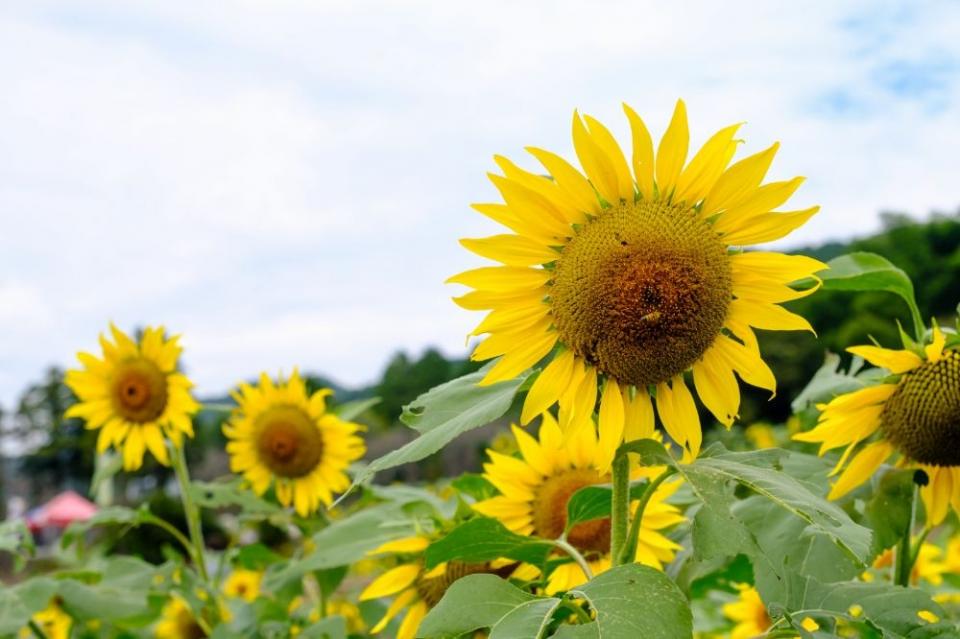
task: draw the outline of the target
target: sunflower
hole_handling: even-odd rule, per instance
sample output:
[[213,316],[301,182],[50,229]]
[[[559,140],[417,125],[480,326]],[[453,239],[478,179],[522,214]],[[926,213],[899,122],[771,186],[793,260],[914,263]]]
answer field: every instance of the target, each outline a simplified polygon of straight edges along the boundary
[[223,591],[225,596],[241,599],[249,603],[255,601],[260,593],[260,586],[263,575],[261,571],[242,569],[234,569],[223,583]]
[[[40,628],[48,639],[69,639],[73,619],[61,607],[57,600],[52,600],[46,608],[34,614],[31,620]],[[34,632],[28,627],[24,627],[19,632],[19,639],[28,639],[36,636]]]
[[209,636],[199,623],[188,605],[184,600],[176,596],[172,596],[163,606],[160,619],[155,629],[155,636],[159,639],[202,639]]
[[398,615],[406,609],[406,614],[398,627],[396,639],[415,639],[421,622],[428,611],[438,603],[446,591],[456,580],[471,574],[496,572],[491,563],[444,562],[429,570],[424,567],[422,552],[430,545],[431,538],[423,535],[416,535],[386,543],[368,553],[372,555],[399,555],[403,562],[378,577],[368,585],[360,595],[359,600],[364,601],[394,596],[383,617],[371,630],[372,635],[381,632]]
[[554,353],[526,396],[521,419],[523,425],[558,402],[562,426],[593,412],[600,387],[601,471],[608,469],[624,431],[624,415],[631,410],[652,418],[651,391],[666,432],[694,458],[703,440],[696,408],[683,373],[692,369],[694,386],[705,406],[728,428],[738,414],[740,397],[737,379],[774,392],[776,379],[761,357],[754,330],[812,330],[807,321],[777,305],[810,294],[817,286],[798,291],[788,285],[825,268],[823,263],[807,257],[730,249],[780,239],[809,219],[820,207],[788,212],[772,212],[790,198],[804,178],[761,184],[778,148],[778,144],[729,166],[738,144],[736,124],[720,130],[687,162],[689,138],[685,105],[679,101],[655,156],[650,134],[639,115],[623,105],[632,130],[633,153],[630,163],[609,131],[594,118],[573,114],[573,143],[586,176],[557,155],[537,148],[528,148],[551,178],[528,172],[499,156],[494,158],[504,174],[489,176],[506,203],[473,205],[476,210],[509,228],[511,233],[460,241],[468,250],[501,264],[467,271],[447,280],[476,289],[454,300],[465,309],[491,311],[471,335],[489,335],[472,354],[477,361],[502,356],[483,378],[483,385],[509,379]]
[[[566,528],[568,499],[579,489],[590,485],[610,483],[611,476],[597,472],[597,456],[603,454],[593,426],[578,429],[565,444],[561,429],[550,414],[545,412],[538,439],[513,425],[513,430],[522,458],[512,457],[488,450],[490,462],[484,465],[484,475],[502,494],[476,503],[473,508],[483,514],[498,519],[513,532],[549,539],[559,539]],[[679,481],[660,484],[645,508],[635,561],[660,569],[672,560],[679,546],[659,532],[684,520],[678,509],[664,501],[680,486]],[[610,568],[610,519],[604,518],[578,523],[567,533],[567,541],[583,554],[595,575]],[[576,563],[559,565],[549,576],[546,590],[548,594],[568,590],[586,582],[587,577]],[[651,470],[638,467],[631,474],[637,479]]]
[[360,458],[365,452],[364,442],[357,434],[363,427],[343,420],[326,410],[326,398],[333,393],[330,389],[322,389],[310,394],[296,369],[288,381],[281,379],[276,384],[263,372],[258,387],[243,383],[233,396],[238,405],[223,431],[229,440],[227,447],[232,471],[243,475],[258,495],[264,494],[273,481],[278,500],[285,506],[293,504],[298,515],[306,516],[318,509],[321,502],[328,506],[332,503],[334,493],[345,490],[350,482],[345,472],[350,463]]
[[176,368],[182,350],[176,336],[166,340],[164,327],[146,327],[138,344],[115,326],[111,325],[112,342],[101,333],[100,340],[102,359],[84,351],[77,355],[84,369],[67,371],[65,382],[80,401],[68,409],[65,416],[85,419],[87,429],[99,429],[97,448],[100,453],[112,446],[122,451],[124,470],[133,471],[141,467],[146,449],[163,465],[170,465],[165,439],[180,447],[184,436],[194,437],[191,416],[200,409],[189,393],[193,383]]
[[[765,636],[767,631],[772,625],[766,606],[755,588],[746,584],[738,584],[737,587],[739,592],[737,601],[722,605],[722,612],[726,618],[736,623],[729,636],[729,639],[754,639]],[[815,632],[820,627],[812,617],[805,617],[801,622],[801,626],[809,632]]]
[[833,473],[840,473],[829,494],[830,499],[839,498],[869,479],[878,468],[893,455],[899,455],[899,466],[924,470],[928,478],[927,484],[920,489],[930,526],[942,522],[950,508],[960,512],[960,440],[957,436],[957,428],[960,423],[960,351],[945,348],[946,339],[939,327],[934,326],[930,343],[921,348],[897,350],[873,346],[857,346],[846,350],[891,373],[883,382],[853,392],[840,395],[823,405],[817,426],[812,430],[794,435],[795,440],[820,444],[820,455],[832,449],[846,447]]

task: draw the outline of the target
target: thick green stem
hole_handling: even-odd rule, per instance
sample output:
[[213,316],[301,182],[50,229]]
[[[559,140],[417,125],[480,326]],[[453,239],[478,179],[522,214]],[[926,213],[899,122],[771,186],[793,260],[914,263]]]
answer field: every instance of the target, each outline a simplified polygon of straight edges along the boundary
[[615,457],[612,466],[611,523],[611,557],[615,560],[620,557],[626,540],[629,515],[630,491],[629,464],[628,454],[620,454]]
[[911,543],[912,532],[916,515],[917,506],[918,486],[914,481],[910,499],[910,513],[909,520],[906,526],[896,552],[896,559],[894,580],[895,584],[906,587],[909,586],[912,569],[916,558],[912,552]]
[[206,566],[204,550],[204,545],[199,512],[193,500],[190,488],[190,482],[188,470],[183,448],[175,445],[171,442],[169,446],[173,467],[179,483],[180,493],[191,541],[193,546],[196,568],[203,581],[209,586],[209,577]]
[[635,560],[639,537],[642,526],[643,515],[646,507],[660,485],[675,472],[673,468],[668,468],[648,484],[633,515],[627,537],[619,555],[615,555],[615,565],[622,565],[631,563]]
[[562,550],[570,556],[578,565],[586,576],[587,580],[591,580],[593,577],[593,573],[583,555],[574,547],[562,537],[552,541],[554,545]]

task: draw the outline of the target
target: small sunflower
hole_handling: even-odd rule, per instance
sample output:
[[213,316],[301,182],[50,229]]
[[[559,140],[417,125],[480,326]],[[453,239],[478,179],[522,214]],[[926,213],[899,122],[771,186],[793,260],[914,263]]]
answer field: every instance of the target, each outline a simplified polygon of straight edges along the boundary
[[170,465],[165,440],[169,440],[176,446],[182,446],[183,436],[193,437],[192,415],[200,409],[190,394],[192,382],[176,368],[181,351],[177,336],[166,340],[164,327],[147,327],[138,343],[111,324],[112,342],[103,335],[99,336],[103,358],[82,351],[77,356],[84,369],[67,371],[65,383],[78,396],[79,402],[68,409],[65,416],[85,419],[87,429],[99,429],[97,448],[100,453],[112,446],[122,452],[124,469],[130,471],[140,469],[146,449],[163,465]]
[[203,639],[209,636],[199,623],[188,605],[184,600],[176,596],[172,596],[163,606],[160,619],[155,629],[155,635],[157,639]]
[[288,381],[281,379],[275,384],[264,372],[257,387],[243,383],[233,396],[239,405],[223,430],[229,441],[226,448],[230,456],[231,471],[242,474],[258,495],[265,494],[272,481],[278,500],[285,506],[293,505],[299,515],[306,516],[318,509],[321,502],[328,506],[332,503],[334,493],[345,490],[350,482],[345,472],[350,463],[360,458],[365,452],[364,442],[357,434],[363,427],[343,420],[326,410],[326,398],[333,392],[325,388],[308,395],[306,384],[295,370]]
[[[33,615],[32,620],[44,633],[48,639],[68,639],[70,635],[72,617],[63,610],[57,600],[54,600],[44,609]],[[19,639],[29,639],[35,637],[34,632],[28,627],[24,627],[19,632]]]
[[499,156],[494,159],[505,174],[489,176],[506,203],[473,205],[476,210],[509,228],[511,233],[460,241],[468,250],[502,264],[466,271],[447,280],[476,289],[454,300],[465,309],[491,311],[471,334],[488,336],[472,353],[475,360],[499,359],[481,383],[488,384],[511,378],[554,353],[527,395],[520,420],[525,424],[558,402],[562,427],[593,413],[600,387],[601,472],[607,469],[623,436],[625,414],[633,410],[652,417],[651,391],[666,432],[694,458],[703,441],[696,406],[683,374],[690,370],[701,401],[728,428],[739,412],[740,395],[737,379],[774,392],[776,380],[760,354],[754,330],[812,330],[808,322],[777,304],[809,295],[817,286],[797,291],[789,283],[812,276],[826,266],[814,259],[771,252],[742,252],[732,248],[778,240],[808,220],[820,207],[788,212],[772,211],[786,202],[804,178],[762,184],[779,144],[729,166],[738,145],[736,124],[718,131],[687,163],[689,136],[685,106],[680,100],[655,155],[651,136],[637,113],[623,105],[632,130],[633,154],[630,162],[609,131],[594,118],[573,114],[573,143],[586,176],[557,155],[537,148],[528,149],[551,177],[528,172]]
[[414,639],[421,623],[428,611],[438,603],[446,591],[456,580],[471,574],[495,572],[490,563],[467,563],[455,561],[441,563],[429,571],[424,568],[422,553],[432,541],[428,536],[416,535],[383,544],[368,554],[375,555],[398,555],[403,562],[378,577],[366,587],[358,599],[364,601],[394,596],[382,619],[370,630],[371,634],[377,634],[386,628],[388,624],[405,609],[406,613],[398,628],[395,639]]
[[[500,491],[500,495],[475,503],[474,510],[498,519],[513,532],[549,539],[558,539],[565,530],[567,521],[567,502],[576,491],[585,486],[610,483],[611,477],[596,470],[596,459],[602,452],[593,426],[578,429],[565,444],[561,429],[550,414],[545,412],[537,439],[514,425],[513,430],[522,458],[513,457],[487,450],[491,461],[484,466],[484,476]],[[681,547],[659,532],[684,520],[679,510],[665,501],[679,487],[680,481],[662,483],[645,507],[635,561],[660,569],[672,560]],[[583,554],[595,575],[610,568],[610,518],[604,518],[578,523],[568,532],[567,541]],[[559,565],[548,577],[547,594],[568,590],[586,582],[587,577],[576,563]],[[651,470],[638,467],[631,473],[637,479]]]
[[840,473],[829,494],[830,499],[839,498],[869,479],[878,468],[894,454],[899,454],[898,465],[924,470],[930,481],[920,489],[930,526],[942,522],[950,508],[960,512],[960,356],[957,349],[945,349],[946,339],[939,327],[934,326],[931,342],[920,351],[887,349],[876,346],[856,346],[847,350],[876,366],[888,370],[891,375],[884,382],[838,396],[822,406],[817,427],[793,437],[799,441],[821,444],[819,454],[841,447],[846,448],[832,473]]
[[260,593],[260,586],[263,575],[262,571],[242,569],[234,569],[223,583],[223,592],[225,596],[241,599],[249,603],[255,601]]
[[[729,639],[755,639],[766,636],[766,631],[772,626],[772,621],[768,614],[767,609],[758,592],[754,587],[744,584],[738,584],[739,593],[737,601],[725,604],[722,608],[723,615],[736,624],[729,635]],[[801,622],[801,626],[809,632],[815,632],[820,627],[812,617],[805,617]]]

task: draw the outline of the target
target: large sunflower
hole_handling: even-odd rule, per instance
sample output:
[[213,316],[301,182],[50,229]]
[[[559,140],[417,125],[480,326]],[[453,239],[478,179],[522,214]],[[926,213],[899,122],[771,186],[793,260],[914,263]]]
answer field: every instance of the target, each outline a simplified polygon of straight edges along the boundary
[[229,441],[226,446],[232,471],[243,475],[258,495],[263,495],[273,481],[278,500],[285,506],[293,505],[298,514],[305,517],[318,509],[321,502],[329,507],[335,493],[346,489],[350,482],[345,472],[350,463],[361,457],[365,451],[364,441],[357,434],[363,427],[343,420],[326,410],[326,398],[333,392],[325,388],[309,394],[302,378],[296,370],[288,380],[279,379],[276,384],[263,372],[258,387],[243,383],[233,396],[239,405],[223,430]]
[[161,464],[170,465],[165,439],[180,447],[184,435],[194,437],[191,416],[200,408],[189,393],[193,383],[176,368],[182,350],[176,336],[166,340],[164,327],[146,327],[138,343],[111,324],[112,342],[101,334],[102,359],[86,352],[80,352],[77,356],[84,368],[67,372],[65,382],[80,401],[68,409],[65,416],[85,419],[87,429],[99,429],[97,448],[100,453],[112,446],[122,451],[124,470],[135,470],[141,467],[145,451],[149,450]]
[[573,143],[586,176],[557,155],[537,148],[528,148],[551,178],[522,170],[503,157],[495,157],[505,176],[490,175],[506,204],[477,204],[473,208],[509,228],[512,233],[461,241],[468,250],[503,264],[466,271],[448,280],[477,289],[454,300],[465,309],[491,311],[472,334],[489,334],[472,355],[478,361],[502,356],[485,377],[485,385],[513,377],[555,352],[528,393],[522,415],[524,425],[558,401],[562,426],[593,413],[600,383],[601,470],[608,468],[623,434],[624,413],[634,408],[652,417],[649,390],[655,389],[656,406],[667,433],[693,457],[702,443],[696,407],[683,375],[692,368],[695,388],[708,409],[725,425],[731,425],[738,412],[740,395],[735,373],[747,383],[773,391],[775,378],[761,357],[753,329],[784,330],[810,329],[808,322],[776,304],[808,295],[814,288],[798,291],[788,285],[826,267],[814,259],[768,252],[741,253],[730,248],[778,240],[808,220],[819,208],[774,213],[802,183],[802,177],[761,185],[779,145],[775,144],[728,167],[738,145],[736,124],[718,132],[687,162],[689,138],[685,106],[680,100],[655,156],[652,138],[640,117],[623,105],[632,130],[633,154],[629,162],[609,131],[594,118],[573,114]]
[[415,639],[421,622],[429,610],[438,603],[453,582],[470,574],[494,572],[494,568],[488,563],[443,562],[429,571],[424,567],[422,554],[432,539],[421,534],[385,543],[368,554],[375,555],[396,555],[401,559],[401,563],[378,577],[366,587],[359,597],[361,602],[386,597],[394,597],[383,617],[370,631],[374,635],[385,629],[390,622],[402,612],[407,611],[397,630],[396,639]]
[[[500,491],[500,495],[475,503],[474,508],[481,513],[498,519],[508,528],[516,533],[550,539],[559,539],[567,526],[567,501],[579,489],[589,485],[610,483],[611,476],[597,472],[597,457],[602,454],[594,427],[578,428],[566,443],[557,422],[546,412],[537,439],[514,425],[513,430],[522,458],[487,451],[491,461],[484,466],[484,476]],[[680,485],[679,480],[659,485],[644,511],[635,561],[660,569],[672,560],[679,546],[659,532],[684,520],[679,510],[665,501]],[[574,525],[567,535],[567,541],[583,554],[595,575],[610,568],[610,519],[605,517]],[[576,563],[565,563],[556,568],[548,578],[547,594],[568,590],[586,582],[587,577]],[[651,471],[637,466],[631,474],[637,479]]]
[[820,443],[820,454],[841,447],[846,448],[833,472],[840,474],[829,495],[831,499],[839,498],[866,481],[891,456],[898,454],[900,466],[920,468],[925,471],[929,483],[920,489],[930,526],[942,522],[951,506],[960,513],[960,441],[956,432],[960,424],[960,350],[945,348],[946,338],[937,326],[933,327],[931,343],[916,351],[888,349],[875,346],[857,346],[846,350],[891,373],[884,382],[838,396],[822,406],[818,424],[814,429],[794,436],[797,441]]

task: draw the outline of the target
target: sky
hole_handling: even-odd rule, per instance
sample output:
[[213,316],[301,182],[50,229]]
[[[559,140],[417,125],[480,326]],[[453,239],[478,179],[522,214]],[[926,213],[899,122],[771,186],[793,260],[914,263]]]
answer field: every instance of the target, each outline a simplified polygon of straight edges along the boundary
[[783,143],[768,179],[808,176],[791,209],[821,204],[822,212],[778,248],[861,235],[878,229],[880,211],[956,211],[960,130],[960,12],[958,3],[594,2],[159,2],[0,2],[0,405],[7,406],[50,365],[72,366],[76,350],[94,350],[97,336],[111,320],[126,329],[158,323],[183,336],[185,368],[203,395],[217,394],[258,372],[303,368],[352,386],[374,381],[393,352],[436,346],[451,356],[466,353],[465,336],[481,318],[449,302],[460,290],[443,282],[449,275],[480,264],[456,240],[499,232],[468,205],[498,199],[486,176],[498,152],[533,170],[524,146],[537,145],[573,158],[570,129],[574,108],[595,115],[626,143],[628,130],[620,103],[631,103],[659,137],[679,96],[687,102],[694,145],[723,125],[744,121],[742,154]]

